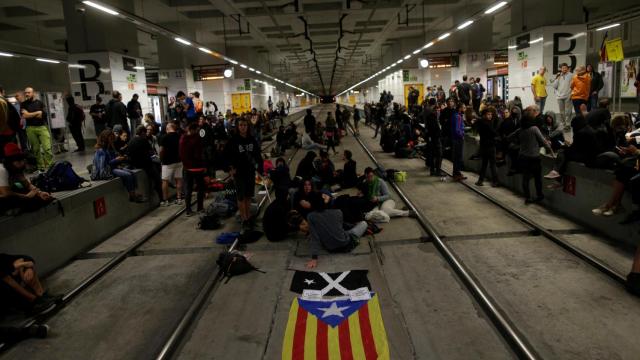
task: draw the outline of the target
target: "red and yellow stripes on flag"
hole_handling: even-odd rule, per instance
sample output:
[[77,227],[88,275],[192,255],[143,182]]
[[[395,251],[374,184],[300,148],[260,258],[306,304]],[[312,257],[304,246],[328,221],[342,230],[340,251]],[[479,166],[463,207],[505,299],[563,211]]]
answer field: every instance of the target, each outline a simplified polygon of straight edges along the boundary
[[282,360],[331,360],[390,359],[388,343],[380,310],[377,293],[367,303],[337,326],[331,327],[298,305],[298,298],[294,299],[291,306],[283,343]]

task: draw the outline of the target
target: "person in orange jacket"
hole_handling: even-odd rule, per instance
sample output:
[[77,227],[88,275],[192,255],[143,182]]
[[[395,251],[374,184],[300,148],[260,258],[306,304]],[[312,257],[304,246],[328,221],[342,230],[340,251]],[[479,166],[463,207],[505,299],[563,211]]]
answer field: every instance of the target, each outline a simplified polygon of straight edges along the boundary
[[591,77],[587,72],[585,66],[579,66],[575,69],[575,73],[576,73],[572,79],[570,86],[571,90],[571,98],[576,114],[580,114],[580,106],[583,104],[587,104],[589,100],[591,84]]

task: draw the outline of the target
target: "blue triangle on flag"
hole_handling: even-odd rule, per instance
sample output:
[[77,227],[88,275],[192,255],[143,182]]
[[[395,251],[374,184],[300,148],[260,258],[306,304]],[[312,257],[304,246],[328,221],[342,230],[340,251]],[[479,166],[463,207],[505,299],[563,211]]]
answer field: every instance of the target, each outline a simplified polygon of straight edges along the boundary
[[315,316],[320,320],[326,323],[332,327],[336,327],[350,316],[361,308],[369,300],[353,301],[348,299],[334,300],[329,301],[307,300],[298,297],[299,306]]

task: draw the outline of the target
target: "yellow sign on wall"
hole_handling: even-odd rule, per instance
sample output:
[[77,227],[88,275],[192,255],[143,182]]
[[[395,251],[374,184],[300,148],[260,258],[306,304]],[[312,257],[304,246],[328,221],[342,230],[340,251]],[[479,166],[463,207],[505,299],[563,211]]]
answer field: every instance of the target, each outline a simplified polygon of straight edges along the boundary
[[232,111],[235,113],[240,114],[251,111],[251,93],[232,93]]
[[617,38],[605,42],[605,44],[607,55],[607,60],[613,62],[618,62],[624,60],[623,46],[621,38]]
[[356,104],[356,96],[354,95],[349,95],[349,96],[348,100],[350,105],[355,106]]
[[424,98],[424,85],[422,84],[406,84],[408,85],[404,85],[404,95],[405,105],[409,106],[408,105],[408,97],[409,91],[411,87],[418,90],[419,92],[419,96],[417,100],[417,105],[421,105]]

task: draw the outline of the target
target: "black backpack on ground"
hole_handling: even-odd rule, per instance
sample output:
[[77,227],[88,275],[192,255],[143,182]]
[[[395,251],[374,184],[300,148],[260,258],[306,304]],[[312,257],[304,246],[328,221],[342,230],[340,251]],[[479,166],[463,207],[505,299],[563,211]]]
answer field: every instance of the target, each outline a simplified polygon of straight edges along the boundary
[[199,220],[197,227],[202,230],[214,230],[218,229],[222,227],[222,224],[219,217],[215,214],[207,214],[209,213],[202,215]]
[[38,175],[34,181],[34,185],[44,192],[54,192],[72,190],[78,189],[82,183],[86,181],[85,179],[77,175],[73,169],[71,163],[67,161],[55,161],[45,173]]
[[240,253],[236,251],[229,252],[225,251],[220,254],[216,262],[220,268],[223,274],[223,277],[227,277],[227,282],[234,276],[244,274],[252,271],[265,272],[260,270],[251,264],[245,256]]

